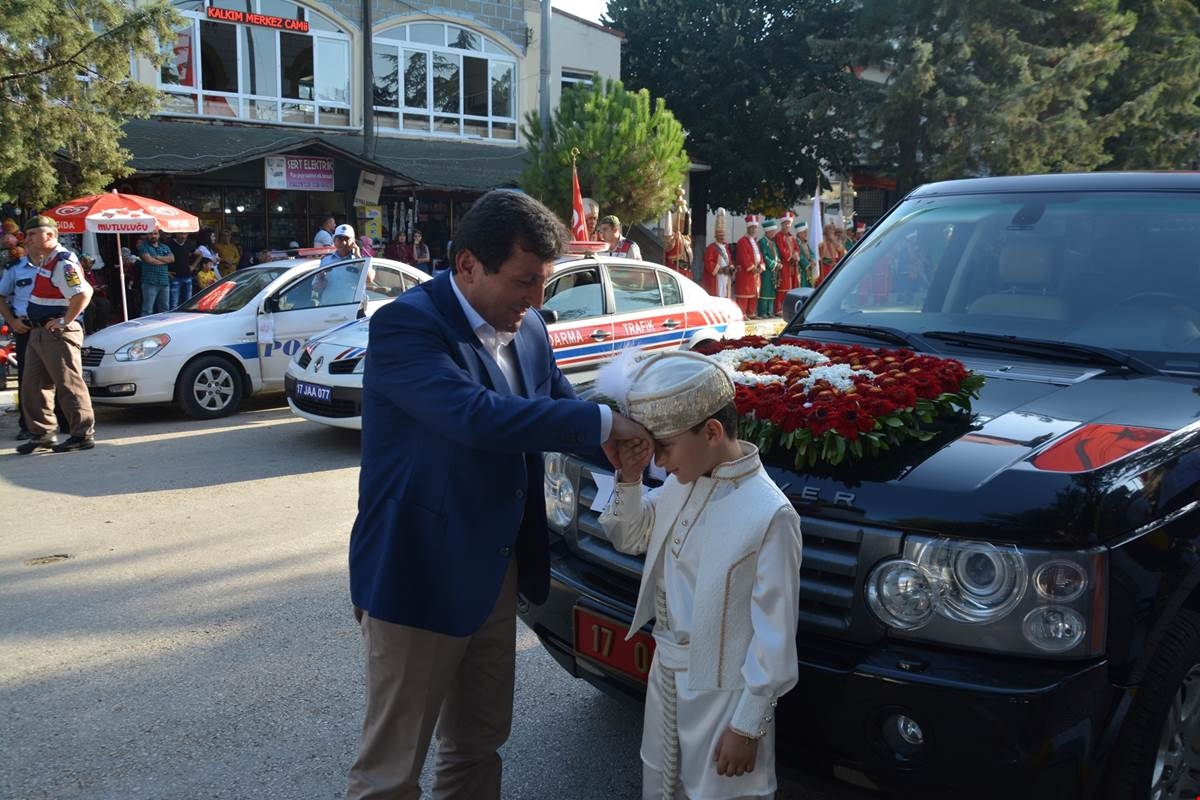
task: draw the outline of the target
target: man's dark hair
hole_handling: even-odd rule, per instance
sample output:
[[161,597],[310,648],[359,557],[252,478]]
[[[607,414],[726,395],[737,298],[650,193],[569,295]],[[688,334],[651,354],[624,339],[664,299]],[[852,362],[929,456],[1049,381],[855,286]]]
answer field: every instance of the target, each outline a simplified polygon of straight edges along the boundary
[[456,269],[458,252],[469,251],[482,264],[486,272],[494,273],[518,248],[550,262],[564,251],[569,237],[567,230],[560,220],[543,204],[526,194],[508,191],[492,191],[477,200],[458,225],[450,254],[451,270]]
[[709,419],[715,419],[721,424],[727,437],[733,439],[737,439],[737,411],[734,403],[730,402],[704,420],[692,427],[690,432],[699,433],[703,428]]

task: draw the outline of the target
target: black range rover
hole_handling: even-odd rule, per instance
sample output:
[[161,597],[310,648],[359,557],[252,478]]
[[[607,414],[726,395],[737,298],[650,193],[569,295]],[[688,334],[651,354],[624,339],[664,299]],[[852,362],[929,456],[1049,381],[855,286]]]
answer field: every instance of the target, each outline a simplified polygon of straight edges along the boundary
[[[988,379],[969,419],[927,441],[861,464],[798,472],[785,452],[763,459],[803,518],[799,686],[781,701],[777,730],[780,766],[824,766],[846,781],[901,797],[1196,798],[1200,793],[1200,514],[1200,296],[1200,174],[1080,174],[954,181],[919,187],[880,221],[808,300],[781,338],[911,349],[956,359]],[[552,590],[546,605],[523,608],[522,617],[564,669],[610,692],[640,698],[653,647],[646,635],[622,641],[635,601],[641,562],[613,551],[596,519],[609,469],[561,454],[546,455],[546,498],[552,537]]]

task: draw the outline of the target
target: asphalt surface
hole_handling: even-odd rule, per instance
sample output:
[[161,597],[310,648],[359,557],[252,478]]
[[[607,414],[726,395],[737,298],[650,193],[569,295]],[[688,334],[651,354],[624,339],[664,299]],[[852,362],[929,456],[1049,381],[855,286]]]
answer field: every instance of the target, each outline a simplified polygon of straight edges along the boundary
[[[359,436],[292,418],[278,396],[253,401],[235,417],[198,424],[170,408],[98,409],[97,448],[83,453],[15,455],[15,416],[0,415],[0,498],[5,506],[0,541],[0,799],[64,800],[341,798],[361,722],[363,691],[360,639],[349,609],[345,547],[357,499]],[[514,732],[505,749],[504,798],[515,800],[608,800],[639,795],[641,709],[607,697],[563,672],[522,625],[518,634],[518,675]],[[850,800],[869,796],[847,787],[808,777],[785,781],[780,800]]]

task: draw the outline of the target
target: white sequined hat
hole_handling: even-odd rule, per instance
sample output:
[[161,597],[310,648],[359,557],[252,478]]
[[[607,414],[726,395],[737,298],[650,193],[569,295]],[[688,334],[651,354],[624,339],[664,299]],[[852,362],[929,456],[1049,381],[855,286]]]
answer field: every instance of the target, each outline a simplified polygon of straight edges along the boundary
[[623,392],[618,389],[614,398],[624,413],[647,428],[656,439],[664,439],[684,432],[707,419],[734,399],[734,386],[729,374],[709,358],[698,353],[676,350],[654,353],[638,353],[623,365],[613,365],[614,369],[628,370],[628,388]]

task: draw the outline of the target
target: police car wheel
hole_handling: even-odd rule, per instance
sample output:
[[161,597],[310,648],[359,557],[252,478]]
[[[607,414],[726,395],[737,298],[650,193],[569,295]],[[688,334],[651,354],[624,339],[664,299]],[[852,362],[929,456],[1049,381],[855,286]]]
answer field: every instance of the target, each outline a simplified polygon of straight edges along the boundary
[[244,392],[242,381],[237,367],[226,359],[216,356],[206,356],[189,363],[179,375],[176,390],[178,402],[185,414],[194,419],[214,419],[234,413],[240,405]]
[[1111,757],[1104,797],[1108,800],[1167,800],[1171,798],[1200,796],[1200,660],[1200,615],[1182,610],[1178,618],[1162,638],[1143,676]]

